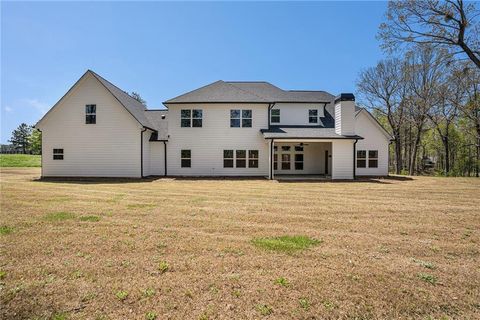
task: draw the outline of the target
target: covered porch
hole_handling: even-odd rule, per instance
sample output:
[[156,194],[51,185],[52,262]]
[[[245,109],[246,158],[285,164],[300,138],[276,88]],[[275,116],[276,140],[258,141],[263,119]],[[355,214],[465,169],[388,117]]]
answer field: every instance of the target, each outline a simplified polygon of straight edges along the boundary
[[336,134],[334,128],[272,128],[262,132],[269,145],[269,179],[294,180],[319,180],[342,179],[355,179],[355,150],[356,142],[362,137],[356,136],[344,136]]

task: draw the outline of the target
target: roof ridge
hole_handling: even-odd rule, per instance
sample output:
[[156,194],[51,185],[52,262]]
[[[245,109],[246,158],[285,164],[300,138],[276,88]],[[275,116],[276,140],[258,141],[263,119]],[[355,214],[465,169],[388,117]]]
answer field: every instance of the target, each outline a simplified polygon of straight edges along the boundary
[[163,104],[168,103],[169,103],[168,101],[179,98],[191,93],[209,86],[219,82],[221,82],[226,83],[222,80],[218,80],[200,87],[189,91],[185,93],[175,97],[169,99],[163,102]]
[[253,95],[265,100],[265,102],[269,102],[270,101],[267,97],[261,96],[257,94],[247,90],[240,88],[239,87],[227,82],[223,82],[225,83],[233,87],[234,87],[239,90]]

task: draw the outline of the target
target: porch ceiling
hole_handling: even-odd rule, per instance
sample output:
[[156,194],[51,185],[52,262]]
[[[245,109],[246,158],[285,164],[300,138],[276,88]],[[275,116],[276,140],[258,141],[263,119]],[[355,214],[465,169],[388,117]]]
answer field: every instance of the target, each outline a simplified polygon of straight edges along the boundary
[[323,128],[301,127],[276,127],[268,129],[260,129],[265,139],[364,139],[360,136],[356,135],[347,136],[343,135],[339,135],[335,132],[335,128]]

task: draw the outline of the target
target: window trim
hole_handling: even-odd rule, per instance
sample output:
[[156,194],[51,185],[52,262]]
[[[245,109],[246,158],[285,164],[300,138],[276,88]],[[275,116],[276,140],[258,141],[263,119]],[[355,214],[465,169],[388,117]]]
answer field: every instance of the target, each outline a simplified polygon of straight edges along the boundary
[[[378,168],[378,150],[368,150],[368,168]],[[374,152],[376,153],[376,157],[370,157],[370,153],[372,152]],[[376,163],[376,165],[375,166],[371,166],[370,163],[370,161],[375,161]]]
[[[199,128],[203,127],[203,109],[181,109],[180,112],[180,127],[183,128]],[[184,117],[182,113],[184,112],[182,111],[189,111],[189,117]],[[194,120],[200,120],[200,126],[194,126]],[[183,120],[187,120],[189,121],[189,125],[188,126],[184,126],[183,124]],[[200,117],[195,117],[194,114],[197,111],[201,112],[200,113]]]
[[53,148],[53,153],[52,151],[53,156],[53,160],[64,160],[64,149],[62,148]]
[[[251,109],[230,109],[230,127],[233,128],[251,128],[253,125],[253,110]],[[233,126],[232,124],[232,120],[238,120],[239,124],[238,126]],[[250,117],[244,117],[244,111],[249,111],[250,113]],[[249,126],[245,126],[244,124],[244,120],[250,120],[250,124]],[[238,111],[238,117],[232,117],[232,112],[236,112],[234,111]]]
[[[182,149],[180,150],[181,168],[191,168],[192,162],[192,156],[191,149]],[[189,152],[189,156],[188,157],[184,157],[183,154],[184,151],[188,151]],[[185,165],[184,167],[184,160],[188,160],[189,161],[189,165],[187,166]]]
[[[318,124],[319,122],[319,114],[318,109],[309,109],[308,112],[308,122],[311,124]],[[312,111],[315,112],[315,115],[311,115]],[[316,121],[311,121],[314,120]]]
[[[259,150],[248,150],[248,168],[258,168],[259,166]],[[256,153],[256,157],[251,157],[252,153]]]
[[[231,149],[224,149],[223,152],[223,168],[234,168],[235,166],[235,150]],[[230,158],[231,157],[226,158],[225,153],[225,152],[230,151],[232,152],[232,157]],[[225,165],[225,161],[231,161],[232,165],[231,166],[227,166]]]
[[[85,107],[85,124],[96,124],[96,104],[86,104]],[[89,113],[89,107],[93,107],[94,111],[92,112],[90,111]],[[94,121],[90,120],[90,123],[88,119],[94,119],[92,120]],[[94,118],[89,118],[89,117],[93,117]]]
[[[357,150],[356,155],[356,167],[359,168],[364,169],[362,168],[367,168],[367,150],[366,150],[360,149],[362,150]],[[359,161],[364,161],[364,162],[363,166],[359,166]],[[361,153],[363,152],[366,154],[362,157],[358,155]]]
[[[271,123],[280,123],[281,119],[281,113],[280,109],[271,109],[270,118]],[[278,111],[278,114],[275,114],[273,113],[277,111]],[[275,117],[275,122],[274,120]]]
[[[238,149],[240,150],[235,150],[235,167],[238,168],[247,168],[248,157],[248,153],[246,149]],[[245,155],[244,157],[240,157],[239,158],[238,153],[244,151]],[[244,161],[244,166],[240,166],[238,165],[238,161]]]

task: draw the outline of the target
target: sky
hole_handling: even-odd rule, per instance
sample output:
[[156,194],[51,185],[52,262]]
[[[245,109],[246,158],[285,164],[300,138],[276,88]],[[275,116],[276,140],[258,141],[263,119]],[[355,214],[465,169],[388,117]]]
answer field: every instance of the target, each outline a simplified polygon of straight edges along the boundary
[[136,91],[145,99],[150,109],[164,108],[161,102],[217,80],[268,81],[283,89],[324,90],[334,94],[345,92],[355,92],[355,83],[360,71],[375,64],[383,55],[376,37],[379,25],[383,21],[387,2],[194,2],[7,2],[1,1],[1,122],[0,143],[7,143],[12,131],[22,122],[33,125],[56,103],[87,69],[91,69],[127,92]]

